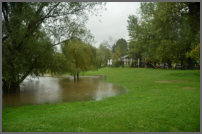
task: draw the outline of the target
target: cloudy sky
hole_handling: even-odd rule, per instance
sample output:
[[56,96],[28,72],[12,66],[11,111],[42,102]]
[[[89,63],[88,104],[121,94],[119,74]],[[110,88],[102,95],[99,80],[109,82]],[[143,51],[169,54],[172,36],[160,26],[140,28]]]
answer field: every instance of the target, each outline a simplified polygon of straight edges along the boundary
[[91,31],[91,32],[95,38],[95,42],[94,46],[98,47],[100,43],[104,41],[105,40],[109,40],[110,37],[115,41],[120,38],[123,38],[127,40],[129,39],[127,28],[127,20],[129,15],[137,15],[137,14],[139,10],[140,3],[138,2],[107,2],[106,6],[105,7],[107,8],[106,11],[102,11],[101,16],[90,16],[88,21],[87,26]]

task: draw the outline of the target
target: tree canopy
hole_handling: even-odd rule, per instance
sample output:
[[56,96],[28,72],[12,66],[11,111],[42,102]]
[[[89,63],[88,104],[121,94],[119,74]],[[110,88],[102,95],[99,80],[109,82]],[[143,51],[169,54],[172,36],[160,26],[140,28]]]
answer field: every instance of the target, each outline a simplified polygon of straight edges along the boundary
[[111,58],[111,52],[110,43],[109,45],[108,41],[103,41],[105,42],[102,42],[97,50],[97,57],[98,67],[107,66],[107,63],[110,58]]
[[120,52],[121,56],[123,56],[127,54],[128,50],[128,48],[127,43],[125,39],[121,38],[122,39],[118,39],[116,43],[116,44],[113,45],[112,50],[114,52],[117,50],[115,49],[120,49],[121,51]]
[[151,2],[146,3],[141,3],[140,13],[141,13],[140,19],[136,16],[132,15],[128,17],[128,30],[130,38],[129,46],[130,50],[129,51],[130,55],[134,58],[139,58],[143,61],[146,61],[145,64],[149,64],[166,63],[170,68],[172,63],[179,63],[185,68],[191,68],[195,60],[189,56],[185,56],[191,51],[193,50],[200,41],[200,29],[199,25],[200,21],[200,3],[192,3],[186,2],[188,3],[178,2],[157,2],[155,3]]
[[94,51],[95,53],[95,47],[94,49],[91,45],[87,44],[81,40],[76,38],[74,38],[69,40],[62,45],[62,52],[64,55],[66,60],[67,66],[68,67],[64,69],[66,70],[64,71],[72,73],[74,76],[74,78],[76,74],[78,80],[79,74],[80,72],[85,71],[92,69],[94,69],[96,67],[95,56]]

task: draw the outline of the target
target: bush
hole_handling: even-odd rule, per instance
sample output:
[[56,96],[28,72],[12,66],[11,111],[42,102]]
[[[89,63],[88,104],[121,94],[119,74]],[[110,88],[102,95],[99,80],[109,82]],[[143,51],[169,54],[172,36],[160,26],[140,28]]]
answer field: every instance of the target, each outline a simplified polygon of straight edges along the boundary
[[116,61],[113,66],[116,67],[124,67],[124,62],[122,61]]

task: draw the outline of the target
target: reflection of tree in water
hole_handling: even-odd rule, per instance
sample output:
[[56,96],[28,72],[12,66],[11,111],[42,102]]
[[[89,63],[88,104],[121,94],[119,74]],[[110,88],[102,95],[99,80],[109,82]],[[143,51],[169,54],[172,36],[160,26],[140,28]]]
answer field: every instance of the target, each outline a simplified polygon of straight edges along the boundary
[[92,99],[94,93],[96,89],[99,82],[99,79],[95,78],[86,77],[82,77],[78,80],[80,81],[76,81],[69,79],[61,79],[59,82],[60,85],[62,89],[61,88],[61,92],[63,95],[63,99],[66,101],[74,100],[72,101],[81,100],[87,100]]
[[22,85],[21,87],[21,91],[20,95],[15,94],[6,96],[6,94],[3,98],[3,104],[6,105],[10,104],[12,105],[33,104],[51,103],[64,102],[78,101],[85,100],[100,100],[106,97],[112,96],[123,93],[122,91],[123,89],[119,86],[108,83],[103,80],[104,77],[94,76],[82,76],[79,80],[75,82],[73,78],[69,77],[61,77],[57,78],[51,77],[39,77],[39,79],[26,80]]

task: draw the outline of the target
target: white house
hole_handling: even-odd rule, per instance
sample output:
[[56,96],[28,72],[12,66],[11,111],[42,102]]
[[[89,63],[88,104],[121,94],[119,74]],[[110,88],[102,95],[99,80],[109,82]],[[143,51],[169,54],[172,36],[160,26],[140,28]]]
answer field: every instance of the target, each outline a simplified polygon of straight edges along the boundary
[[112,59],[108,59],[107,65],[110,66],[112,66]]
[[132,58],[128,58],[130,57],[127,55],[123,56],[119,59],[124,62],[124,66],[129,65],[133,64],[132,63]]
[[[127,66],[132,64],[132,58],[128,58],[130,57],[128,55],[124,55],[126,56],[121,56],[123,57],[119,58],[119,61],[123,61],[124,62],[124,66]],[[113,62],[113,60],[112,59],[108,59],[107,65],[110,66],[112,66]]]

